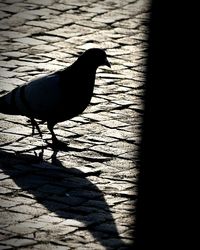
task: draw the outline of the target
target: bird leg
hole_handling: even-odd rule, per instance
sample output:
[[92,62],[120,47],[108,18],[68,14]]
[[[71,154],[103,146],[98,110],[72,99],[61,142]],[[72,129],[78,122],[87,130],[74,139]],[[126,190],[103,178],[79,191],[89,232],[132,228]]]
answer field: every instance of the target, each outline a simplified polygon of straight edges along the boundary
[[62,150],[68,150],[68,143],[63,142],[58,140],[53,130],[53,128],[55,124],[50,122],[47,122],[47,126],[52,136],[52,144],[54,147],[55,148]]
[[32,135],[36,134],[35,133],[35,127],[37,129],[41,138],[42,138],[42,134],[40,129],[37,123],[34,119],[35,118],[30,118],[31,123],[32,127]]
[[54,144],[58,144],[59,141],[56,136],[53,130],[54,124],[50,123],[52,122],[47,122],[47,126],[52,136],[52,143]]

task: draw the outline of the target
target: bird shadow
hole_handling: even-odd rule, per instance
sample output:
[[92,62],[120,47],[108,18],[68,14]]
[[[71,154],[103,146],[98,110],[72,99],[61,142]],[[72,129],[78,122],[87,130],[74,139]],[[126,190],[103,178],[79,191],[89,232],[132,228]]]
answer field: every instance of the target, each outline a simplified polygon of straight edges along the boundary
[[126,244],[120,237],[117,227],[108,204],[107,203],[101,190],[87,178],[87,174],[80,170],[82,166],[75,167],[65,167],[57,157],[58,149],[54,149],[51,158],[53,163],[50,163],[41,159],[42,151],[40,157],[28,154],[18,154],[2,151],[0,151],[0,166],[4,173],[9,176],[17,185],[22,190],[32,194],[37,201],[48,209],[48,211],[53,212],[57,216],[65,220],[72,219],[83,223],[84,229],[89,231],[93,236],[94,240],[98,242],[107,249],[131,249],[130,245]]

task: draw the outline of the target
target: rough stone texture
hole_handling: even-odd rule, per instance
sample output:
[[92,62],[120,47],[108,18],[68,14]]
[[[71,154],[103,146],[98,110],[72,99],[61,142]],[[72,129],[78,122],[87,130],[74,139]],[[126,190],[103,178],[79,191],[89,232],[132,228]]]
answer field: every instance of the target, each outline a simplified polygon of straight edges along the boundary
[[[91,104],[80,116],[57,125],[55,131],[60,139],[69,142],[68,149],[56,152],[37,136],[32,137],[30,124],[25,117],[0,115],[0,249],[81,249],[129,249],[130,244],[134,241],[134,224],[135,202],[137,197],[138,149],[141,137],[141,128],[143,113],[143,103],[146,57],[147,39],[148,32],[147,27],[149,15],[149,0],[104,0],[100,1],[94,0],[81,1],[77,0],[23,0],[0,0],[0,95],[5,93],[33,78],[58,70],[72,63],[80,52],[92,47],[105,48],[112,65],[112,69],[102,67],[97,70],[96,82]],[[44,138],[51,138],[45,124],[40,126],[44,134]]]

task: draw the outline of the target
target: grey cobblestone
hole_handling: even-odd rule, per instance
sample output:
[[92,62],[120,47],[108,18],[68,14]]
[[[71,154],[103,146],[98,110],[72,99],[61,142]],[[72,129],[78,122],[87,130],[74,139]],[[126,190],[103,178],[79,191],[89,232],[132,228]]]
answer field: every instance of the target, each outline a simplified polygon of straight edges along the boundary
[[[78,250],[91,249],[100,250],[129,249],[130,244],[134,242],[134,223],[135,203],[137,196],[138,154],[138,147],[141,138],[141,134],[147,41],[147,26],[149,15],[149,0],[143,0],[105,0],[101,1],[93,0],[82,1],[78,0],[0,0],[0,95],[36,77],[58,70],[71,64],[78,54],[91,47],[105,48],[112,66],[112,69],[98,68],[94,93],[89,107],[79,116],[57,125],[55,132],[59,138],[69,143],[67,148],[60,151],[54,150],[37,136],[32,137],[30,124],[25,117],[16,117],[0,114],[0,249],[22,249],[51,250],[74,249]],[[40,125],[46,139],[51,137],[45,125]]]

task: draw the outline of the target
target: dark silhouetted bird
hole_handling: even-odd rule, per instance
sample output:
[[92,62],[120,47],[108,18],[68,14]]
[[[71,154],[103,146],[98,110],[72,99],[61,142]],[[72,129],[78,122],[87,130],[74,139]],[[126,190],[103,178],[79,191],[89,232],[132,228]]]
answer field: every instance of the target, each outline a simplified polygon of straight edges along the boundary
[[104,50],[98,48],[94,48],[86,51],[71,65],[68,67],[51,74],[45,76],[31,81],[24,85],[18,87],[14,89],[0,98],[0,112],[3,113],[13,115],[21,115],[30,118],[32,126],[32,134],[34,134],[34,129],[37,129],[42,138],[42,135],[39,127],[35,119],[41,120],[43,122],[47,122],[47,126],[52,136],[52,142],[55,144],[59,142],[53,130],[54,125],[72,118],[82,113],[90,102],[93,93],[96,71],[99,66],[104,65],[110,67],[110,63],[108,61]]

